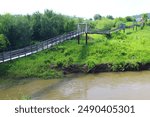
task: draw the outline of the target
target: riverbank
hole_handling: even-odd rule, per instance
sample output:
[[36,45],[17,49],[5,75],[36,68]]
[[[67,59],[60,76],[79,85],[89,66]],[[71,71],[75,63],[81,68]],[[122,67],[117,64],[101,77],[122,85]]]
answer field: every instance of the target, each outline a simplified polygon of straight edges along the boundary
[[32,78],[42,78],[46,79],[55,78],[63,78],[64,74],[72,73],[81,72],[87,73],[92,72],[119,71],[125,71],[149,70],[150,68],[150,37],[149,33],[150,31],[150,27],[146,27],[142,30],[138,29],[138,31],[134,31],[131,29],[126,29],[126,33],[120,32],[112,34],[112,36],[108,38],[103,35],[88,35],[88,45],[85,45],[85,38],[83,35],[81,38],[81,42],[78,46],[76,39],[70,40],[57,45],[49,49],[27,57],[0,64],[0,78],[1,78],[0,82],[3,82],[3,79],[9,79]]

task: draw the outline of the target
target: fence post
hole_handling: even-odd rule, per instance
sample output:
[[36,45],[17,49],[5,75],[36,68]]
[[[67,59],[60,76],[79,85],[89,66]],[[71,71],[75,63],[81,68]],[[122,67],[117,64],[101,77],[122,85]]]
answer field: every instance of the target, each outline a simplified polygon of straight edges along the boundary
[[86,32],[86,44],[87,46],[88,35]]
[[80,37],[79,32],[77,37],[78,41],[78,44],[80,44]]

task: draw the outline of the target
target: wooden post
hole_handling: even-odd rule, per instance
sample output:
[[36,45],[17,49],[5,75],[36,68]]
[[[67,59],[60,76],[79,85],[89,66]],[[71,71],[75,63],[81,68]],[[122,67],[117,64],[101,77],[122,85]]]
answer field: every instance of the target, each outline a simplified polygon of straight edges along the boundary
[[80,35],[78,34],[77,38],[78,40],[78,44],[80,44]]
[[86,32],[86,44],[87,46],[88,35]]

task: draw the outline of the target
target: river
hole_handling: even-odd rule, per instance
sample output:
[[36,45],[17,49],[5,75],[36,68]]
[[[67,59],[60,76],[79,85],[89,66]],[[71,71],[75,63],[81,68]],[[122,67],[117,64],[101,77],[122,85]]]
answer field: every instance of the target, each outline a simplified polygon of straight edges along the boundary
[[9,87],[4,88],[0,88],[0,99],[21,99],[23,95],[24,96],[28,96],[29,97],[33,100],[43,100],[48,99],[52,100],[56,99],[65,100],[72,100],[85,99],[89,100],[94,99],[94,100],[99,99],[123,100],[124,98],[125,100],[132,99],[150,99],[150,71],[141,71],[139,72],[112,72],[108,73],[88,74],[73,74],[62,79],[51,79],[47,80],[33,79],[25,79],[21,81],[17,84]]

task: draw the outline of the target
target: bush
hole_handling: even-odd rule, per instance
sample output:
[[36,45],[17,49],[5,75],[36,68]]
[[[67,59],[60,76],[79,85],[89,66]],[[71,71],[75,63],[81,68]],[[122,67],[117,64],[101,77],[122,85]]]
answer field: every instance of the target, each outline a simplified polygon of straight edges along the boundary
[[114,21],[106,18],[104,18],[100,20],[97,20],[94,22],[96,30],[97,29],[106,30],[110,30],[114,25]]
[[0,34],[0,51],[2,51],[7,48],[7,47],[9,44],[9,42],[7,38],[2,34]]
[[127,38],[127,35],[124,33],[119,32],[112,34],[112,37],[115,39],[123,40]]
[[133,17],[129,16],[127,16],[126,19],[126,21],[130,22],[134,20]]
[[88,71],[95,67],[95,66],[97,63],[97,58],[91,56],[91,57],[88,58],[86,62],[85,62],[88,67]]

